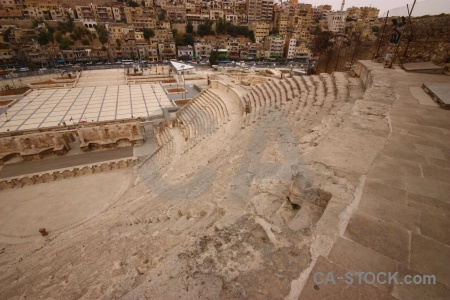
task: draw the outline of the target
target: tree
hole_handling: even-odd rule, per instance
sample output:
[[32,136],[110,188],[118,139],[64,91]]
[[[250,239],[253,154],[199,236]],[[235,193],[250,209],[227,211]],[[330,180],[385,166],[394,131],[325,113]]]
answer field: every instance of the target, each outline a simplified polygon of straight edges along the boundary
[[131,51],[130,54],[130,58],[133,60],[135,60],[137,56],[135,52]]
[[254,44],[255,40],[255,36],[253,31],[251,30],[250,29],[248,37],[250,38],[251,42],[253,42]]
[[278,29],[277,28],[273,28],[269,33],[269,35],[278,35],[279,33]]
[[81,41],[82,45],[89,45],[90,43],[88,39],[82,39]]
[[221,18],[220,17],[216,23],[216,33],[219,34],[226,34],[227,32],[227,28],[229,24],[226,20],[225,20]]
[[139,4],[136,2],[132,0],[129,0],[128,3],[129,6],[132,7],[139,7]]
[[148,28],[144,28],[143,31],[144,38],[147,39],[151,38],[155,36],[155,33],[153,29]]
[[74,22],[69,13],[67,11],[66,13],[66,19],[67,17],[66,27],[68,32],[72,32],[74,28]]
[[219,62],[219,58],[218,49],[215,49],[211,50],[211,51],[209,59],[210,65],[215,65]]
[[201,36],[209,35],[213,35],[214,33],[213,29],[212,31],[212,26],[213,22],[210,20],[206,20],[206,21],[198,26],[198,28],[197,33]]
[[162,9],[161,9],[160,13],[158,15],[158,20],[161,21],[165,20],[166,16],[166,11]]
[[376,25],[371,28],[372,30],[372,32],[377,33],[380,31],[380,27]]
[[10,42],[10,35],[12,31],[12,28],[10,28],[6,29],[3,33],[3,40],[8,43]]
[[185,45],[189,45],[193,46],[195,42],[194,36],[192,34],[186,33],[184,35],[184,43]]
[[333,35],[333,33],[328,31],[323,31],[325,32],[322,32],[317,36],[313,45],[314,52],[320,54],[324,53],[328,48],[332,46],[333,43],[330,40],[330,39]]
[[99,41],[103,44],[107,43],[108,41],[108,34],[105,26],[103,25],[94,25],[94,27],[96,30],[98,35]]
[[194,29],[193,31],[193,24],[189,21],[186,25],[186,33],[193,33]]
[[67,38],[67,37],[63,37],[61,41],[59,47],[60,50],[69,50],[70,48],[70,46],[74,45],[73,41]]
[[40,45],[46,45],[50,42],[51,38],[50,37],[50,33],[44,31],[40,31],[38,35],[38,36],[37,40]]
[[313,35],[319,35],[322,31],[320,26],[318,25],[316,26],[315,26],[311,28],[310,29],[310,33]]
[[120,39],[116,39],[116,45],[119,47],[121,47],[121,40]]
[[62,39],[63,39],[63,35],[61,31],[56,31],[54,35],[55,40],[59,43],[61,43]]

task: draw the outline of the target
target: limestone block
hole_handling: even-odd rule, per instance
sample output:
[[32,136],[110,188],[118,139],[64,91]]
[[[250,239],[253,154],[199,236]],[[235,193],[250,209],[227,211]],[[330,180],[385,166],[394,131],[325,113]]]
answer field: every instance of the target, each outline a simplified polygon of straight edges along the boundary
[[104,171],[111,170],[112,166],[111,168],[111,163],[103,163],[100,167],[102,171]]
[[41,175],[35,175],[34,174],[33,179],[36,185],[38,183],[43,183],[44,181]]
[[83,173],[81,169],[79,168],[75,168],[73,169],[74,177],[83,175]]
[[63,175],[60,171],[56,171],[54,172],[55,180],[64,179]]
[[42,178],[44,182],[50,182],[55,180],[55,174],[53,173],[46,173],[42,175],[41,178]]
[[14,188],[21,187],[23,186],[22,181],[21,183],[20,179],[12,179],[11,181],[13,185]]
[[14,186],[14,185],[12,181],[8,181],[4,180],[2,181],[0,181],[0,188],[1,190],[13,188]]
[[66,170],[62,172],[63,179],[64,178],[68,178],[76,176],[74,175],[74,171],[72,170]]
[[86,175],[87,174],[92,174],[93,172],[92,168],[88,166],[86,166],[81,169],[82,174]]
[[34,185],[34,183],[35,183],[33,179],[28,176],[24,176],[26,177],[23,177],[19,179],[22,184],[22,186],[29,185]]
[[128,164],[126,165],[130,167],[135,165],[136,163],[134,159],[128,159],[126,163]]
[[118,162],[111,162],[111,169],[118,169],[119,167]]
[[121,161],[118,162],[118,164],[119,168],[123,168],[127,167],[127,165],[126,161],[121,160]]
[[93,165],[92,167],[93,173],[98,173],[102,172],[102,170],[100,166],[98,165]]

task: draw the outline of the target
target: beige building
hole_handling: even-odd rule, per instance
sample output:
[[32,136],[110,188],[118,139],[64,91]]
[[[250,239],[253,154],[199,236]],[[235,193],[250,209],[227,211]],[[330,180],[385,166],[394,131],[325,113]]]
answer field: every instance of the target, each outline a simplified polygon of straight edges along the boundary
[[327,15],[326,18],[328,26],[328,30],[332,32],[344,32],[346,19],[347,15],[347,12],[332,12]]
[[255,38],[255,42],[259,43],[263,41],[266,36],[268,36],[270,31],[271,25],[270,23],[262,22],[253,22],[251,23],[250,24],[249,29],[253,31],[254,33]]
[[248,18],[248,22],[255,22],[253,21],[262,22],[272,22],[272,20],[274,1],[272,0],[247,0],[246,3],[246,10]]
[[204,43],[195,43],[194,46],[195,54],[197,59],[204,59],[209,58],[211,52],[213,48],[211,44],[203,42]]
[[279,58],[283,57],[284,46],[285,44],[285,40],[283,37],[279,36],[269,36],[269,37],[265,39],[264,46],[265,49],[269,49],[264,54],[265,58],[279,59]]

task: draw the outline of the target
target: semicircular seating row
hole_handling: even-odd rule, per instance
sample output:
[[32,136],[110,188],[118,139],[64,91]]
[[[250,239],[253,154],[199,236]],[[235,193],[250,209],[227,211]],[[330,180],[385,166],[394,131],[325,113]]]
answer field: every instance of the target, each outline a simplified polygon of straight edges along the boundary
[[[251,126],[264,116],[276,111],[281,112],[283,116],[294,122],[299,128],[310,127],[320,122],[323,117],[331,113],[333,109],[339,109],[341,104],[347,102],[349,97],[348,81],[345,73],[336,72],[331,75],[326,73],[318,75],[306,76],[296,76],[285,79],[271,79],[264,83],[258,84],[249,89],[248,93],[240,98],[243,120],[246,127]],[[178,125],[181,129],[187,145],[185,151],[189,150],[199,142],[213,133],[224,124],[230,120],[229,111],[224,101],[214,93],[214,89],[209,88],[202,92],[177,112]],[[152,159],[159,169],[170,163],[175,150],[173,138],[168,130],[164,130],[156,135],[160,147],[154,155]]]
[[276,79],[260,84],[255,85],[242,99],[242,104],[246,107],[249,112],[245,116],[245,124],[248,126],[254,123],[263,116],[276,110],[281,110],[282,115],[296,122],[303,122],[311,116],[315,118],[326,116],[336,104],[347,101],[349,95],[348,88],[348,82],[344,73],[335,73],[332,75],[324,73],[324,74],[308,76],[296,76],[282,80]]

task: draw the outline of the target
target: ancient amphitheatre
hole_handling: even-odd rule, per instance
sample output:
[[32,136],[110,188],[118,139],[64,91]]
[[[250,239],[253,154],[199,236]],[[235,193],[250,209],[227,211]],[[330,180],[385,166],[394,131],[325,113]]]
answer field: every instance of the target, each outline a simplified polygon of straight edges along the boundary
[[[217,72],[212,75],[193,74],[205,78],[204,89],[178,111],[163,115],[120,116],[118,100],[114,116],[109,122],[101,119],[72,126],[59,124],[45,132],[30,131],[23,135],[45,134],[48,139],[12,135],[8,145],[21,145],[22,157],[40,157],[37,141],[45,139],[44,155],[61,155],[76,147],[85,151],[127,143],[135,145],[131,157],[4,180],[1,185],[0,252],[0,298],[5,299],[272,299],[377,299],[448,298],[450,281],[449,183],[450,129],[449,112],[436,105],[420,88],[423,83],[450,84],[449,76],[406,72],[400,68],[385,69],[382,64],[360,60],[350,72],[304,76],[274,71],[261,75]],[[316,272],[342,274],[349,272],[398,272],[401,280],[405,275],[435,275],[436,283],[432,285],[378,284],[316,284],[313,277]],[[124,83],[131,96],[137,85],[149,86],[154,83]],[[84,104],[100,117],[99,106]],[[43,238],[37,230],[45,226],[49,234]],[[29,124],[45,124],[46,118]],[[55,114],[58,124],[66,120]]]

